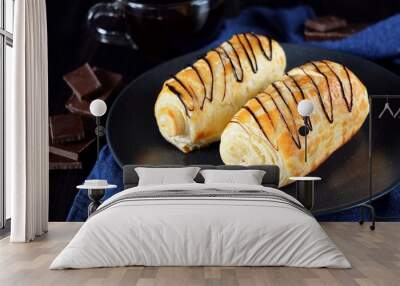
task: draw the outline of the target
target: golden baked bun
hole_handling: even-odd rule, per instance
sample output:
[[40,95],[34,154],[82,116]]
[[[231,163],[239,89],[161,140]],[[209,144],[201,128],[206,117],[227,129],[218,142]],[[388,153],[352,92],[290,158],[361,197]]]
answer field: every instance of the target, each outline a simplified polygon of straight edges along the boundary
[[[322,163],[336,150],[346,143],[361,127],[369,112],[369,102],[366,88],[360,80],[344,65],[325,60],[312,62],[293,69],[286,74],[282,79],[271,84],[265,90],[249,101],[236,113],[225,129],[221,137],[220,150],[221,157],[225,164],[255,165],[270,164],[280,166],[280,186],[288,185],[290,176],[305,176],[315,169]],[[314,106],[314,111],[310,117],[312,130],[307,137],[308,150],[306,163],[304,159],[304,137],[299,135],[298,130],[304,123],[303,118],[298,114],[297,105],[303,99],[310,99]]]
[[163,137],[182,151],[186,153],[219,140],[222,132],[232,117],[246,102],[268,86],[272,82],[282,77],[286,66],[286,59],[284,51],[277,42],[267,37],[250,33],[234,35],[230,40],[223,43],[218,47],[210,51],[202,58],[198,60],[192,65],[179,72],[164,83],[155,105],[155,115],[159,129]]

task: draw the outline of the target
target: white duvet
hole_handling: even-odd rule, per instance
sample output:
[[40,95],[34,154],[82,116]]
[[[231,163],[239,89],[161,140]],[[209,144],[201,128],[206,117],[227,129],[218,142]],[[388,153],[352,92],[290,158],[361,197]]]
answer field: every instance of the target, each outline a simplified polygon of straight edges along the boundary
[[105,267],[136,265],[155,266],[281,266],[349,268],[350,264],[314,218],[289,204],[255,198],[237,198],[233,197],[219,198],[210,197],[156,198],[115,202],[133,192],[180,190],[196,190],[215,189],[219,191],[228,190],[261,190],[281,196],[298,203],[295,199],[278,190],[255,185],[210,184],[181,184],[177,185],[152,186],[131,188],[113,196],[101,205],[98,213],[90,217],[68,245],[51,264],[49,269]]

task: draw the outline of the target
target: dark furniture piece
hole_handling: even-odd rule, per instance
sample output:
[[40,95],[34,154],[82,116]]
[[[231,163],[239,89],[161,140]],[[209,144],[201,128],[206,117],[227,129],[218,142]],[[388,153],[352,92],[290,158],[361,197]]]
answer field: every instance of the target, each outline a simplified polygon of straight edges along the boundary
[[[233,170],[242,170],[251,169],[262,170],[266,172],[264,176],[262,181],[262,185],[268,187],[277,188],[279,183],[279,167],[272,165],[265,165],[245,166],[229,165],[231,166],[223,165],[219,166],[209,165],[161,165],[157,166],[153,165],[125,165],[123,168],[123,179],[124,189],[130,188],[134,187],[138,185],[139,179],[138,175],[135,170],[136,167],[161,168],[170,168],[194,166],[199,167],[202,169],[210,169]],[[203,183],[204,179],[200,173],[196,176],[195,181],[199,183]]]
[[90,204],[88,206],[88,217],[90,217],[97,209],[101,204],[102,203],[101,201],[105,194],[106,189],[112,189],[117,187],[116,185],[108,184],[106,180],[96,179],[92,180],[85,180],[84,184],[77,186],[77,188],[82,190],[87,190],[88,196],[90,200]]
[[296,182],[296,187],[295,196],[307,209],[312,211],[314,207],[315,197],[315,183],[316,181],[320,181],[322,179],[319,177],[312,177],[307,176],[303,177],[292,177],[289,179]]
[[369,200],[364,203],[360,205],[361,217],[360,221],[359,222],[361,226],[364,222],[364,209],[366,209],[370,211],[372,224],[370,226],[370,230],[375,230],[375,223],[376,219],[375,214],[375,209],[373,205],[372,204],[372,187],[373,189],[372,182],[372,139],[373,141],[372,134],[373,106],[372,101],[372,97],[370,94],[369,98],[370,110],[369,115],[368,138],[368,168],[369,178],[368,182]]
[[[375,183],[372,179],[376,177],[375,169],[380,169],[381,165],[379,161],[379,157],[377,155],[376,161],[373,160],[374,155],[373,148],[378,138],[379,134],[380,133],[376,131],[381,129],[382,126],[378,125],[376,128],[373,118],[377,116],[379,120],[383,114],[381,110],[377,110],[374,103],[374,99],[386,99],[386,105],[389,99],[400,99],[400,95],[392,94],[383,95],[375,94],[370,94],[369,97],[370,108],[368,130],[368,168],[369,178],[368,183],[369,199],[364,203],[360,205],[361,217],[359,222],[361,225],[364,223],[365,215],[365,210],[370,211],[371,222],[370,229],[375,231],[375,224],[376,220],[375,209],[372,203],[374,195]],[[399,114],[400,108],[394,111],[393,118],[395,120],[399,119]],[[392,142],[388,142],[388,145],[385,146],[388,148],[393,148],[392,146],[388,146]],[[389,154],[392,154],[389,149]],[[379,135],[382,136],[384,132]],[[394,164],[392,168],[396,167]],[[394,136],[390,136],[391,138]]]
[[88,207],[88,217],[97,210],[98,207],[100,206],[101,202],[100,200],[102,199],[105,193],[105,189],[88,189],[88,195],[91,201],[91,202]]

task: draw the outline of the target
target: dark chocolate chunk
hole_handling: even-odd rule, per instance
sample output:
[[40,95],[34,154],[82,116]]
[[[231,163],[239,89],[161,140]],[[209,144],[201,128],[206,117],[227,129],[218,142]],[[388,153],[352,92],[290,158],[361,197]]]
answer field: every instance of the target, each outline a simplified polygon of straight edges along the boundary
[[76,142],[72,142],[60,144],[50,144],[49,149],[50,153],[77,161],[80,160],[82,153],[90,147],[95,140],[95,138],[91,138]]
[[52,170],[67,170],[78,169],[82,169],[82,162],[78,161],[76,161],[66,158],[50,153],[49,156],[49,169]]
[[[122,81],[122,75],[94,67],[93,69],[97,76],[100,80],[102,84],[102,88],[98,93],[98,99],[101,99],[109,103],[113,96],[119,89],[121,85]],[[72,96],[66,102],[65,106],[70,112],[86,116],[93,116],[90,112],[90,106],[91,100],[85,100],[79,101],[74,95],[70,95]]]
[[92,97],[98,91],[99,91],[102,86],[101,82],[100,82],[95,73],[89,65],[88,62],[82,66],[64,76],[63,78],[73,91],[79,100],[88,99]]
[[346,20],[344,19],[333,16],[324,16],[322,17],[317,18],[313,19],[310,19],[305,22],[305,27],[309,30],[311,30],[321,32],[326,32],[345,27],[347,24]]
[[358,24],[348,24],[346,27],[337,29],[333,31],[327,32],[320,32],[312,31],[307,29],[304,31],[305,39],[308,40],[318,41],[325,40],[336,40],[345,38],[354,34],[360,31],[368,26],[367,24],[360,24],[356,23]]
[[109,71],[107,70],[96,67],[94,67],[93,70],[96,75],[100,81],[102,85],[101,93],[104,93],[109,91],[117,87],[121,84],[122,80],[122,75],[118,73]]
[[85,133],[83,124],[81,116],[74,114],[65,114],[59,115],[51,116],[49,121],[51,142],[54,143],[62,143],[74,141],[78,141],[84,139]]

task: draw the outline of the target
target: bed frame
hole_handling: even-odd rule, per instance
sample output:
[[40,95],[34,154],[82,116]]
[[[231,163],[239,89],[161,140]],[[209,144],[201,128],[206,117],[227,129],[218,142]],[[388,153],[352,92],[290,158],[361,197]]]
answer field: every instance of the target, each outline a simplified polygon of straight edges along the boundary
[[[136,167],[143,167],[156,168],[154,167],[163,168],[183,167],[194,166],[199,167],[202,169],[210,169],[233,170],[242,170],[251,169],[262,170],[267,171],[263,178],[262,183],[263,186],[277,188],[279,183],[279,167],[274,165],[258,165],[250,166],[228,165],[222,165],[218,166],[210,165],[156,165],[125,165],[123,168],[123,179],[124,189],[134,187],[138,185],[139,178],[135,170]],[[195,181],[199,183],[203,183],[204,179],[200,173],[196,176]]]

